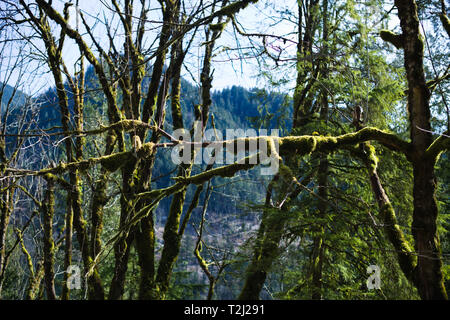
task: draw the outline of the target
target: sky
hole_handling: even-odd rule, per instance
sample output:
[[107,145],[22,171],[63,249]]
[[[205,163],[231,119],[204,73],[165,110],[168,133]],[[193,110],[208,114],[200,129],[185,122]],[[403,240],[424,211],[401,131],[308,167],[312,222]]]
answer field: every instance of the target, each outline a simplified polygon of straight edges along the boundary
[[[279,76],[287,69],[275,68],[268,58],[256,60],[252,55],[256,48],[262,46],[262,39],[254,36],[251,41],[241,36],[236,37],[235,29],[229,23],[217,43],[213,64],[213,90],[217,90],[235,85],[251,88],[255,87],[264,88],[271,90],[268,80],[260,75],[261,71],[268,68],[275,77]],[[280,35],[295,41],[297,36],[295,22],[285,20],[280,22],[279,12],[297,12],[297,0],[272,1],[260,0],[257,4],[252,4],[237,14],[236,20],[247,33],[259,33]],[[109,41],[105,33],[104,20],[112,21],[113,17],[113,11],[109,0],[79,0],[79,7],[92,29],[96,39],[104,48],[109,48]],[[199,82],[203,51],[203,30],[200,30],[186,58],[182,76],[187,80],[194,84]],[[40,65],[32,63],[26,67],[32,73],[37,67],[40,71],[33,81],[28,81],[29,87],[23,89],[28,93],[42,92],[55,84],[46,64]],[[149,13],[147,26],[149,30],[146,34],[146,39],[144,47],[149,47],[157,38],[162,19],[159,4],[155,1],[149,2],[156,7]],[[63,52],[63,58],[69,70],[73,73],[73,67],[79,55],[78,47],[73,40],[66,37]],[[278,47],[285,49],[283,57],[293,59],[296,55],[296,43],[283,43],[273,38],[266,38],[273,53],[277,53]],[[293,60],[291,65],[292,75],[289,82],[281,89],[290,91],[295,85],[295,65]],[[70,11],[70,17],[69,24],[75,29],[77,24],[75,6],[71,6]],[[36,47],[27,49],[34,55],[44,48],[41,40],[35,39]],[[65,0],[54,0],[53,4],[59,12],[63,11]],[[120,49],[123,38],[120,32],[116,38],[116,46]],[[139,15],[139,1],[135,1],[135,15]],[[187,4],[197,2],[201,0],[186,0]],[[87,35],[85,35],[86,42],[92,44]],[[85,30],[79,20],[80,30]],[[269,66],[260,66],[261,61]],[[226,46],[230,50],[223,50]],[[22,50],[16,54],[23,54]],[[242,50],[236,50],[239,46]],[[56,24],[52,25],[57,28]]]
[[[256,59],[249,57],[242,59],[242,51],[235,50],[238,46],[245,47],[254,46],[241,36],[238,44],[236,41],[235,32],[230,23],[218,41],[216,47],[217,56],[213,57],[213,90],[216,90],[237,85],[248,88],[265,86],[264,80],[257,76],[259,68]],[[264,0],[255,5],[251,4],[237,15],[236,19],[247,32],[263,32],[284,35],[295,30],[292,23],[282,23],[276,26],[270,25],[273,20],[270,14],[270,8],[265,7]],[[99,21],[106,19],[110,21],[112,17],[112,10],[103,4],[109,5],[109,1],[103,0],[79,0],[79,6],[90,26],[94,26],[93,31],[96,39],[104,48],[108,48],[109,41],[105,34],[104,27]],[[202,40],[203,31],[200,30],[196,40],[193,44],[185,63],[186,67],[183,71],[183,78],[195,84],[194,80],[198,82],[203,52]],[[33,81],[28,81],[28,87],[23,87],[24,91],[31,94],[41,92],[54,85],[54,81],[46,65],[34,62],[27,65],[27,71],[32,72],[38,69],[38,76],[33,77]],[[63,50],[63,58],[69,70],[73,73],[73,67],[79,55],[78,47],[73,40],[66,38]],[[152,21],[147,24],[150,30],[147,34],[146,45],[150,46],[157,36],[161,24],[156,22],[161,21],[161,12],[156,6],[150,13],[148,19]],[[296,0],[288,0],[276,4],[282,9],[288,9],[295,10]],[[27,52],[34,55],[43,49],[42,41],[36,40],[35,47],[29,47]],[[69,24],[75,29],[77,23],[75,6],[71,6]],[[62,12],[65,1],[56,0],[52,3],[58,11]],[[123,39],[119,33],[116,40],[118,49]],[[85,35],[86,42],[90,44],[89,36]],[[135,7],[135,15],[139,14],[139,8]],[[257,44],[261,45],[261,39],[255,39]],[[224,46],[232,49],[227,51],[222,50]],[[23,54],[23,48],[15,54]],[[14,83],[15,77],[12,77],[10,83]],[[81,31],[82,23],[78,21]],[[155,5],[159,6],[154,0]]]

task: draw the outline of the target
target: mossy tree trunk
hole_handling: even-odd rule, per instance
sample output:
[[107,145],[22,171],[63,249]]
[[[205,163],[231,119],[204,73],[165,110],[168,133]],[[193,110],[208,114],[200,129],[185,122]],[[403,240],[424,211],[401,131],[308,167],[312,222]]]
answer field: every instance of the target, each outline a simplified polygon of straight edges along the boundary
[[[179,192],[175,193],[172,199],[166,223],[164,227],[163,238],[164,243],[156,275],[154,287],[155,299],[164,299],[168,291],[172,272],[179,254],[181,243],[182,234],[179,234],[180,222],[186,195],[186,189],[184,188]],[[184,125],[180,102],[181,96],[181,69],[184,58],[184,53],[182,43],[183,39],[181,38],[172,45],[170,69],[171,69],[171,91],[170,95],[173,126],[175,130],[184,128]],[[192,164],[187,164],[181,163],[176,177],[189,177],[191,172]],[[176,23],[180,23],[179,17],[179,13],[180,8],[177,8],[176,19]],[[180,30],[179,26],[174,31],[176,35]]]
[[[137,240],[141,243],[137,245],[141,268],[140,299],[164,299],[169,289],[172,273],[178,257],[181,245],[181,240],[192,209],[187,213],[181,221],[186,194],[186,189],[184,188],[173,195],[163,235],[164,244],[157,270],[155,270],[154,241],[154,232],[153,219],[151,215],[143,218],[137,231]],[[165,78],[171,79],[171,88],[170,95],[173,126],[174,130],[184,128],[184,121],[181,109],[181,70],[187,49],[183,49],[183,29],[178,25],[171,30],[174,37],[179,37],[171,46],[171,61]],[[210,94],[212,79],[210,74],[212,51],[216,40],[223,30],[216,30],[206,34],[205,55],[201,75],[201,111],[194,110],[196,121],[201,121],[201,135],[208,121],[211,100]],[[174,22],[180,23],[180,8],[175,1],[172,7],[166,6],[164,14]],[[191,156],[191,163],[181,164],[176,177],[189,177],[195,155],[194,151]],[[159,110],[166,98],[161,96],[158,101],[155,119],[156,123],[163,123],[164,116],[163,110]],[[168,83],[164,80],[160,92],[167,89]],[[153,135],[151,140],[157,143],[158,135]],[[162,34],[168,36],[169,29]],[[148,180],[143,180],[144,185],[148,184]],[[222,15],[217,19],[222,22]],[[154,159],[150,163],[152,169]],[[191,134],[196,130],[192,129]]]
[[[121,66],[122,71],[118,79],[119,86],[122,94],[122,111],[126,119],[135,120],[140,118],[140,106],[142,99],[141,85],[145,72],[145,66],[141,52],[144,23],[147,13],[145,6],[141,7],[140,15],[141,23],[136,31],[133,30],[133,1],[125,1],[123,5],[123,11],[119,6],[117,1],[113,1],[113,5],[120,18],[125,35],[123,46],[124,50],[123,55],[116,57],[114,62]],[[124,230],[124,234],[118,238],[114,245],[115,265],[109,293],[109,299],[121,299],[125,289],[125,281],[131,247],[135,237],[134,230]],[[126,165],[121,168],[122,188],[120,199],[120,216],[118,229],[122,230],[134,213],[134,208],[135,200],[134,195],[136,191],[136,180],[138,173],[137,169],[139,164],[139,159],[136,157],[127,161]],[[146,136],[139,137],[137,128],[130,132],[130,138],[133,150],[136,153],[141,146]],[[148,93],[147,100],[151,99],[155,93],[153,91]],[[158,75],[154,80],[152,75],[151,83],[159,82]],[[112,35],[108,35],[111,42],[113,42]],[[155,66],[153,75],[155,75],[155,71],[159,66]],[[115,47],[112,49],[117,52]],[[135,39],[132,38],[135,33]]]
[[[13,211],[13,202],[14,188],[9,188],[13,181],[12,179],[5,179],[0,182],[0,188],[5,191],[0,195],[0,298],[1,296],[5,273],[7,265],[6,252],[6,248],[7,232],[10,220],[11,215]],[[2,177],[6,177],[4,170],[6,166],[7,162],[6,156],[5,139],[4,137],[0,137],[0,172]],[[3,124],[3,128],[6,129],[5,124]]]
[[[153,67],[151,80],[148,88],[147,97],[143,105],[142,120],[147,123],[153,116],[155,121],[162,129],[165,119],[165,106],[170,78],[173,74],[173,68],[170,66],[163,75],[164,66],[168,49],[166,44],[174,34],[175,28],[174,22],[178,20],[179,4],[177,1],[164,1],[162,9],[164,22],[161,32],[157,54]],[[139,260],[140,271],[139,290],[139,299],[144,300],[156,299],[159,291],[155,289],[155,232],[153,218],[153,210],[150,210],[141,220],[134,230],[135,238],[135,245]],[[146,192],[151,190],[151,181],[155,158],[155,154],[152,157],[141,161],[137,169],[139,173],[136,177],[136,188],[137,192]],[[143,200],[138,198],[136,205],[136,210],[140,211],[149,205],[154,199]],[[161,138],[160,134],[154,132],[150,139],[153,143],[157,143]],[[147,131],[139,131],[140,139],[145,139]]]
[[[13,202],[14,188],[11,188],[2,194],[0,200],[0,298],[1,296],[2,288],[5,277],[5,274],[7,265],[6,252],[6,248],[7,232],[12,212],[13,212]],[[2,182],[1,187],[7,186],[7,184]],[[11,181],[5,180],[9,183]]]
[[[36,27],[40,32],[45,45],[48,58],[48,64],[53,76],[56,87],[56,92],[60,109],[62,129],[67,133],[71,131],[71,118],[69,110],[69,101],[63,78],[62,70],[64,70],[68,78],[68,83],[74,94],[74,112],[77,117],[75,124],[77,130],[82,130],[83,95],[84,77],[83,57],[80,57],[82,71],[80,70],[79,77],[75,79],[70,76],[62,58],[62,50],[64,41],[66,34],[63,28],[60,34],[59,44],[57,44],[51,32],[51,29],[46,17],[42,16],[38,18],[34,16],[27,6],[28,13],[31,17]],[[85,271],[87,271],[92,260],[92,255],[89,251],[89,245],[82,206],[82,199],[81,182],[77,168],[74,168],[69,171],[69,182],[72,187],[67,194],[66,232],[65,267],[67,268],[71,263],[72,237],[72,223],[77,231],[78,241],[82,250]],[[75,149],[74,151],[72,137],[68,136],[65,139],[65,147],[66,157],[68,162],[74,162],[82,159],[82,152],[84,140],[79,136],[75,142]],[[101,281],[96,271],[88,280],[88,290],[90,298],[95,299],[103,299],[103,290]],[[69,292],[66,282],[63,286],[62,299],[69,299]],[[64,19],[69,20],[68,4],[64,6]],[[64,278],[67,280],[67,273]]]
[[47,185],[44,197],[44,201],[42,206],[43,220],[43,226],[44,232],[43,236],[44,266],[44,273],[45,287],[48,300],[54,300],[58,297],[56,297],[54,282],[54,276],[55,276],[53,268],[55,252],[54,253],[53,226],[53,221],[55,200],[54,195],[54,181],[52,177],[46,179]]
[[[328,207],[329,162],[327,154],[320,154],[319,158],[318,175],[317,179],[318,187],[318,205],[317,207],[319,222],[313,238],[312,267],[312,294],[311,296],[313,300],[321,300],[323,297],[322,291],[323,283],[323,273],[325,238],[325,233],[326,227],[325,223]],[[328,42],[329,30],[328,23],[328,0],[322,1],[322,43],[324,56],[320,66],[323,78],[327,79],[329,73],[328,68]],[[328,124],[329,109],[328,98],[329,100],[327,89],[322,89],[320,92],[321,107],[320,112],[320,119],[321,123]],[[321,132],[322,135],[327,135],[329,132]]]
[[318,221],[313,231],[313,246],[311,260],[312,292],[311,296],[313,300],[322,300],[322,284],[324,255],[325,237],[325,230],[326,226],[323,222],[326,217],[328,206],[328,171],[329,163],[326,155],[321,155],[319,162],[317,182],[318,184],[318,200],[317,213]]
[[443,283],[441,251],[436,222],[438,211],[435,195],[436,188],[435,165],[436,159],[432,157],[427,157],[426,151],[432,142],[430,102],[430,91],[426,83],[423,63],[424,51],[424,43],[420,28],[416,2],[412,0],[396,0],[395,4],[398,10],[398,15],[402,31],[404,56],[404,63],[408,85],[408,109],[410,125],[410,136],[413,149],[411,160],[413,168],[413,205],[414,209],[413,214],[412,232],[415,242],[415,246],[418,256],[417,266],[415,272],[415,280],[420,296],[424,299],[446,299],[447,295]]
[[[133,231],[135,236],[135,245],[138,256],[140,269],[139,292],[139,299],[144,300],[150,300],[155,298],[155,240],[154,215],[154,209],[146,209],[155,199],[150,199],[137,199],[136,206],[136,211],[147,210],[144,217],[141,219]],[[151,179],[156,158],[156,152],[148,159],[142,159],[138,168],[139,175],[136,178],[136,193],[142,193],[151,191]],[[158,94],[156,112],[157,118],[161,119],[161,126],[164,122],[165,114],[164,110],[168,84],[169,74],[166,72],[163,77],[162,87]],[[156,143],[160,141],[161,136],[155,132],[150,139],[152,143]]]
[[258,237],[254,247],[252,260],[247,268],[245,282],[238,299],[243,300],[258,300],[262,289],[273,262],[277,257],[279,253],[279,244],[282,237],[288,214],[287,210],[275,210],[267,209],[263,214],[263,216],[258,233]]

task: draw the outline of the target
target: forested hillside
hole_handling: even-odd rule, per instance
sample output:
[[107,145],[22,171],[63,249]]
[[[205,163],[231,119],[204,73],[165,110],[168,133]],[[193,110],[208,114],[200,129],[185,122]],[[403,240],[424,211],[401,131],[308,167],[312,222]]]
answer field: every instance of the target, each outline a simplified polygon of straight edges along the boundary
[[[447,299],[450,286],[450,130],[449,85],[450,21],[445,1],[318,0],[302,1],[235,0],[187,1],[176,0],[99,2],[97,6],[81,1],[0,1],[0,298],[23,300],[233,300],[348,300]],[[256,79],[254,88],[239,86],[239,81],[251,83]],[[214,84],[228,82],[221,90]]]
[[[208,206],[211,232],[223,235],[217,244],[213,237],[210,244],[226,250],[232,250],[237,241],[244,242],[250,232],[256,229],[258,222],[258,215],[252,205],[259,203],[264,196],[264,183],[265,179],[254,170],[236,177],[231,182],[219,178],[214,184],[218,187],[209,195]],[[212,92],[211,114],[215,114],[215,124],[218,130],[229,128],[259,128],[265,119],[268,128],[281,128],[280,124],[287,125],[292,112],[291,99],[285,94],[265,92],[259,88],[250,90],[233,85],[232,87]],[[181,274],[173,290],[173,298],[187,298],[200,299],[206,292],[205,278],[192,252],[196,237],[195,230],[188,227],[184,252],[180,259],[180,266],[175,270]],[[33,103],[39,106],[33,115],[36,121],[28,130],[35,132],[44,131],[48,133],[57,132],[61,125],[61,114],[57,102],[56,88],[51,88],[44,93],[33,98]],[[91,66],[86,71],[86,86],[93,89],[92,94],[86,94],[84,115],[86,119],[92,119],[92,129],[101,121],[107,122],[107,117],[102,114],[102,108],[98,94],[99,85]],[[53,148],[59,137],[49,137],[48,141],[41,145],[42,149],[34,147],[31,153],[23,152],[23,156],[27,161],[27,169],[33,169],[45,162],[54,164],[64,157],[64,149]],[[153,180],[156,188],[169,187],[177,166],[171,162],[169,153],[164,153],[155,161],[154,176]],[[198,89],[182,78],[180,103],[182,112],[191,123],[194,118],[194,106],[199,104]],[[155,214],[155,219],[159,228],[163,228],[170,205],[170,199],[163,199],[159,204]],[[13,128],[15,122],[22,116],[26,98],[19,101],[15,99],[11,106],[9,128]],[[237,289],[224,288],[217,298],[230,299],[237,293]],[[14,139],[6,140],[6,153],[9,157],[15,143]],[[5,84],[5,106],[12,95],[13,88]],[[63,217],[67,207],[62,202],[54,215]],[[195,225],[199,223],[201,212],[200,208],[195,211],[192,220]],[[190,201],[194,193],[192,189],[188,189],[186,198]],[[74,104],[69,102],[69,111],[74,115]],[[170,110],[168,110],[167,119],[170,124],[172,118]],[[25,94],[19,91],[14,95],[22,98]],[[111,206],[111,212],[118,210],[118,206]],[[231,287],[239,285],[230,279]],[[238,229],[241,236],[232,235]],[[70,86],[66,83],[66,90],[70,93]],[[8,298],[16,298],[14,291]],[[148,81],[144,81],[143,87],[148,86]],[[69,101],[74,100],[69,93]],[[42,153],[46,153],[48,157],[42,157]],[[34,194],[40,192],[33,189]],[[136,298],[130,295],[131,299]]]

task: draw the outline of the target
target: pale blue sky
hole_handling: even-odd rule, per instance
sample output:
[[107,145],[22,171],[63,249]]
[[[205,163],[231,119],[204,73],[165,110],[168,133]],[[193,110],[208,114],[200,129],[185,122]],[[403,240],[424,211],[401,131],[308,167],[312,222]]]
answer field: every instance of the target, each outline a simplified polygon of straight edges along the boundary
[[[232,27],[230,23],[217,43],[216,50],[219,54],[213,58],[214,77],[213,84],[213,90],[238,85],[249,88],[266,86],[261,78],[257,78],[258,72],[258,67],[255,58],[240,59],[240,56],[236,50],[223,51],[223,46],[235,49],[240,45],[245,48],[251,45],[241,36],[238,44]],[[251,4],[237,15],[237,21],[249,32],[260,32],[284,35],[295,30],[294,24],[286,23],[271,27],[271,10],[264,5],[265,1],[260,1],[257,5]],[[203,52],[202,41],[203,30],[200,30],[187,58],[186,64],[191,73],[184,70],[182,76],[193,83],[192,76],[198,81]],[[107,19],[112,19],[112,11],[105,7],[100,0],[79,0],[80,7],[90,25],[95,25],[97,15],[100,20]],[[23,89],[28,93],[36,93],[54,85],[53,79],[45,64],[41,64],[39,68],[35,61],[29,64],[28,71],[33,72],[38,69],[39,75]],[[146,43],[147,47],[151,45],[158,33],[160,25],[157,21],[161,21],[160,5],[155,2],[155,10],[151,11],[148,19],[154,21],[147,24],[148,28],[156,28],[146,33]],[[79,55],[78,48],[72,39],[66,38],[63,51],[63,59],[71,72],[75,62]],[[105,34],[104,28],[99,21],[93,30],[97,41],[105,48],[109,47],[108,39]],[[276,1],[276,6],[283,9],[295,10],[296,0],[288,0],[281,2]],[[39,50],[44,50],[42,41],[35,39],[35,48],[29,47],[27,52],[34,54],[39,53]],[[75,6],[70,8],[71,17],[68,23],[75,28],[76,24]],[[52,2],[60,13],[66,1],[57,0]],[[121,48],[120,43],[124,40],[119,33],[117,37],[117,48]],[[89,37],[85,35],[86,42],[90,43]],[[261,44],[261,40],[255,38],[256,43]],[[136,16],[140,8],[135,8]],[[79,21],[80,29],[83,26]],[[103,1],[104,4],[110,1]],[[22,50],[19,54],[23,54]]]
[[[234,49],[240,46],[244,48],[261,45],[261,38],[253,38],[253,44],[243,37],[238,37],[239,44],[236,40],[234,30],[230,23],[217,43],[216,50],[217,55],[213,59],[214,76],[213,85],[213,90],[238,85],[249,88],[254,87],[262,87],[270,89],[265,78],[257,77],[261,68],[254,57],[243,59],[237,50],[223,51],[224,46]],[[286,37],[295,41],[297,36],[295,23],[284,21],[280,23],[276,13],[267,3],[282,12],[287,10],[296,13],[297,0],[275,1],[261,0],[256,4],[251,4],[245,9],[238,13],[237,20],[248,33],[257,33],[274,34]],[[112,11],[103,4],[109,4],[108,0],[79,0],[80,7],[90,25],[95,25],[97,16],[99,20],[112,19]],[[200,30],[187,58],[185,63],[191,73],[184,70],[183,75],[186,79],[192,82],[194,77],[198,82],[203,52],[202,41],[203,30]],[[156,8],[150,12],[148,19],[152,21],[146,24],[151,29],[146,34],[146,47],[150,46],[158,35],[160,29],[161,13],[157,1],[152,1]],[[40,74],[30,83],[28,88],[23,88],[29,93],[40,91],[54,85],[52,77],[45,64],[40,67]],[[79,55],[78,48],[72,39],[66,38],[65,45],[63,51],[63,58],[70,71]],[[272,38],[267,42],[274,41],[271,46],[275,51],[277,46],[285,48],[284,58],[295,58],[296,47],[294,43],[285,44]],[[97,41],[105,48],[109,48],[109,43],[103,24],[100,22],[92,29]],[[292,81],[283,88],[288,90],[293,88],[295,77],[295,63],[291,62]],[[61,12],[66,0],[56,0],[52,4]],[[72,6],[70,23],[74,28],[76,24],[75,7]],[[119,33],[115,42],[120,50],[123,39]],[[277,76],[287,69],[272,69],[272,74]],[[42,41],[35,39],[36,48],[43,49]],[[33,71],[36,67],[36,63],[28,65],[28,70]],[[135,8],[135,15],[139,15],[139,8]],[[265,58],[265,62],[271,64],[271,59]],[[90,42],[89,37],[85,35],[86,42]],[[195,4],[199,0],[190,0]],[[31,48],[31,51],[39,51]],[[137,5],[140,1],[135,1]]]

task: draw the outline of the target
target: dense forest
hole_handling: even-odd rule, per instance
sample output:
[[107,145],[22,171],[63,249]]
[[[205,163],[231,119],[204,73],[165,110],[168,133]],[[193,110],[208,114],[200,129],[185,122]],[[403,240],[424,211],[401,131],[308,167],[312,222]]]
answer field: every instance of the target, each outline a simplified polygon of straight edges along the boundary
[[447,300],[450,287],[450,132],[449,85],[450,21],[445,0],[301,0],[297,1],[243,0],[145,0],[97,1],[95,5],[82,1],[0,0],[0,299],[12,300],[259,300]]

